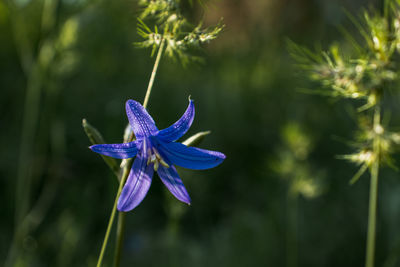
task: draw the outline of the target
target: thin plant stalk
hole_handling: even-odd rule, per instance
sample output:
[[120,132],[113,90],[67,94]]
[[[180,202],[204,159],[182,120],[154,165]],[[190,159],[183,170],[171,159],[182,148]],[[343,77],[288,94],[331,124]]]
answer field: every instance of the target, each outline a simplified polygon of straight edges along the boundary
[[156,59],[152,72],[149,82],[145,97],[143,104],[143,106],[146,110],[148,104],[149,98],[151,93],[155,78],[158,68],[164,47],[165,39],[162,39],[161,42],[156,58]]
[[125,225],[126,217],[124,212],[119,212],[118,215],[117,234],[116,246],[115,250],[114,259],[114,267],[120,266],[121,257],[123,244],[125,228]]
[[[107,245],[109,237],[117,209],[117,203],[123,187],[129,174],[130,170],[130,164],[126,164],[122,175],[117,194],[110,217],[105,236],[97,263],[97,267],[101,266],[104,255],[105,249]],[[114,258],[114,265],[115,267],[119,266],[122,252],[122,247],[124,230],[125,226],[125,216],[126,216],[124,212],[119,212],[118,220],[117,239],[117,243]],[[155,77],[157,72],[164,47],[164,38],[162,40],[159,47],[154,65],[148,86],[143,104],[143,108],[147,107],[151,91],[154,83]],[[129,138],[129,142],[133,140],[133,132]]]
[[101,266],[104,255],[105,249],[108,242],[109,237],[113,223],[114,219],[116,213],[118,200],[122,190],[124,184],[129,174],[129,168],[125,168],[119,186],[111,214],[108,224],[106,232],[103,243],[101,249],[101,250],[96,267],[100,267]]
[[375,135],[373,142],[373,151],[375,158],[372,164],[371,169],[371,177],[369,199],[369,204],[368,227],[367,237],[366,252],[366,267],[373,267],[374,265],[375,244],[376,234],[376,221],[378,189],[379,160],[380,152],[380,139],[376,132],[376,131],[380,126],[380,107],[376,106],[375,108],[373,124]]

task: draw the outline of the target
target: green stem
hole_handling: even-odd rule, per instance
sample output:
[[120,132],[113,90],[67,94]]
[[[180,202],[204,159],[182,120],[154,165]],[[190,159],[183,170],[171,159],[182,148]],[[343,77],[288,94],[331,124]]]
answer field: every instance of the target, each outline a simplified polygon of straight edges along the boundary
[[109,237],[113,223],[114,219],[116,213],[118,200],[122,190],[124,184],[129,174],[130,169],[128,168],[124,168],[124,172],[121,179],[116,197],[114,203],[110,218],[108,224],[107,229],[102,246],[98,261],[96,266],[99,267],[101,266],[104,255],[105,249],[108,242]]
[[117,235],[116,247],[114,257],[114,267],[118,267],[120,264],[121,257],[123,244],[124,236],[125,229],[126,213],[122,212],[119,212],[118,216]]
[[147,108],[148,103],[151,92],[154,82],[157,71],[162,54],[164,46],[165,41],[166,40],[162,39],[156,58],[156,59],[152,72],[149,82],[145,97],[143,104],[143,108]]
[[[120,183],[118,191],[111,214],[108,225],[105,237],[102,246],[100,254],[97,265],[97,267],[101,266],[109,236],[115,216],[117,208],[118,199],[130,171],[130,164],[125,164],[124,171]],[[125,213],[120,212],[118,218],[117,241],[115,253],[114,258],[114,265],[115,267],[119,266],[122,252],[123,239],[123,235],[125,226]],[[162,39],[156,58],[148,86],[143,104],[143,107],[146,108],[148,104],[149,99],[154,82],[164,47],[165,40]],[[128,141],[132,141],[134,136],[133,131]]]
[[[375,159],[374,160],[371,167],[371,180],[370,184],[369,205],[368,228],[367,236],[366,255],[366,267],[373,267],[374,265],[375,242],[376,236],[376,220],[378,189],[379,160],[380,154],[380,137],[376,132],[373,142],[373,151]],[[378,105],[375,108],[373,125],[375,133],[380,126],[380,109]]]

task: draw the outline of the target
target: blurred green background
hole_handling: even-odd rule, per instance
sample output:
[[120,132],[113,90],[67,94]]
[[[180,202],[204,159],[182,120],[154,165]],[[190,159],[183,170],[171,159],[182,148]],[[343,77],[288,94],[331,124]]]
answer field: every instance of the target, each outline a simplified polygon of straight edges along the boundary
[[[227,159],[217,168],[205,171],[178,170],[193,200],[190,208],[174,199],[156,176],[147,196],[140,206],[128,214],[122,266],[363,266],[367,223],[369,178],[366,174],[355,186],[349,186],[348,182],[357,169],[347,162],[338,160],[334,156],[353,152],[346,144],[356,131],[355,105],[345,101],[332,101],[321,96],[301,93],[302,88],[314,89],[319,86],[308,81],[289,56],[286,44],[289,39],[306,46],[327,48],[332,41],[343,42],[339,27],[345,27],[357,37],[357,31],[346,16],[344,9],[356,15],[364,8],[381,8],[381,1],[269,0],[214,0],[206,2],[205,8],[196,3],[192,7],[184,1],[186,13],[193,22],[203,19],[206,25],[215,24],[222,16],[226,25],[225,31],[202,52],[205,64],[184,66],[166,58],[162,60],[148,108],[160,128],[166,127],[178,119],[185,110],[189,94],[195,100],[196,118],[188,135],[205,130],[213,131],[199,147],[225,152]],[[90,144],[81,126],[83,117],[99,129],[108,143],[120,143],[127,120],[123,106],[127,99],[143,100],[154,59],[148,50],[136,49],[131,43],[140,40],[136,32],[137,2],[130,0],[97,1],[83,0],[0,0],[0,117],[1,127],[0,194],[1,208],[0,233],[0,261],[5,261],[10,253],[15,225],[17,175],[29,177],[21,187],[27,195],[26,210],[30,212],[20,244],[14,250],[17,256],[15,266],[95,266],[118,185],[112,173],[99,156],[88,149]],[[380,181],[376,257],[377,266],[400,266],[400,186],[398,173],[390,169],[383,169]],[[390,125],[400,126],[399,95],[394,93],[387,102],[392,111]],[[114,246],[113,236],[106,254],[106,264],[111,264]],[[22,128],[24,116],[29,129]],[[21,139],[25,143],[25,151],[21,152]]]

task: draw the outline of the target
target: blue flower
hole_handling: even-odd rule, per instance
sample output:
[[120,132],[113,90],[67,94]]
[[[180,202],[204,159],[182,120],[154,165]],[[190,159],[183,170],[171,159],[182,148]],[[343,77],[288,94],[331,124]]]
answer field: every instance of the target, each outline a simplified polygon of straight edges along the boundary
[[133,100],[126,101],[126,111],[131,127],[137,139],[133,142],[118,144],[104,144],[94,145],[89,148],[93,151],[108,156],[120,159],[132,158],[136,156],[129,175],[119,198],[117,208],[121,211],[130,211],[140,204],[146,195],[150,187],[154,171],[157,171],[160,178],[171,193],[179,200],[190,205],[190,198],[188,193],[174,166],[175,165],[186,168],[199,170],[212,168],[220,164],[226,158],[223,153],[186,146],[180,143],[175,142],[187,132],[193,121],[195,112],[193,102],[191,99],[183,116],[176,122],[168,128],[162,130],[158,130],[153,119],[141,104]]

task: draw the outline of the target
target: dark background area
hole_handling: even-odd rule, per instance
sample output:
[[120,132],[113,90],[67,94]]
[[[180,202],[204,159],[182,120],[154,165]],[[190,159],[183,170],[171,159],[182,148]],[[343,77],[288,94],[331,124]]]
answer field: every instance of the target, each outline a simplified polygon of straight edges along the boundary
[[[222,16],[226,27],[223,33],[203,50],[204,64],[190,64],[185,68],[179,63],[163,57],[148,107],[159,128],[167,127],[184,113],[189,95],[195,100],[196,118],[187,136],[205,130],[213,131],[199,147],[224,152],[228,158],[219,167],[204,171],[177,169],[193,200],[190,208],[174,199],[156,176],[148,194],[140,206],[128,214],[122,266],[283,266],[292,261],[298,264],[287,266],[363,266],[367,225],[369,177],[364,174],[357,184],[349,187],[348,182],[357,170],[356,166],[334,157],[353,152],[342,140],[351,140],[356,129],[355,108],[360,105],[345,101],[335,101],[321,96],[301,93],[302,88],[318,88],[295,65],[287,50],[287,39],[312,48],[320,46],[325,50],[333,41],[344,42],[338,26],[343,26],[357,37],[357,30],[346,16],[344,10],[357,14],[369,7],[381,8],[381,1],[269,0],[215,0],[206,2],[206,7],[185,5],[192,21],[204,20],[206,25],[216,24]],[[0,172],[0,260],[7,259],[13,235],[17,171],[23,163],[19,161],[24,111],[29,78],[24,70],[23,57],[25,45],[31,48],[34,58],[47,39],[64,39],[48,49],[56,51],[41,80],[37,118],[32,146],[32,160],[27,168],[32,177],[29,207],[34,208],[41,196],[45,196],[33,227],[24,237],[16,266],[95,266],[118,185],[112,173],[98,155],[87,149],[90,144],[81,126],[83,117],[99,129],[108,143],[120,143],[127,120],[123,104],[128,99],[143,100],[154,59],[150,57],[150,51],[135,48],[132,43],[140,39],[136,32],[136,19],[139,12],[136,1],[117,0],[109,1],[61,0],[57,2],[55,25],[51,32],[41,28],[42,0],[15,1],[15,11],[9,8],[9,2],[0,0],[0,145],[1,149]],[[385,167],[380,178],[376,258],[377,266],[400,266],[400,185],[398,172]],[[282,161],[281,154],[296,158],[282,131],[288,125],[297,125],[309,141],[307,156],[299,160],[300,166],[308,166],[309,178],[320,181],[314,197],[296,196],[294,203],[288,194],[289,182],[275,167]],[[391,113],[390,127],[400,126],[398,94],[391,94],[387,102]],[[114,233],[106,254],[106,263],[111,264],[114,246]],[[70,28],[60,35],[67,22]],[[287,172],[296,173],[298,169],[292,168]]]

